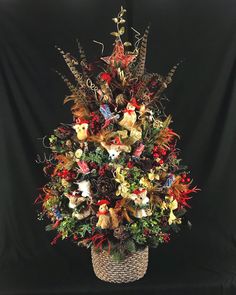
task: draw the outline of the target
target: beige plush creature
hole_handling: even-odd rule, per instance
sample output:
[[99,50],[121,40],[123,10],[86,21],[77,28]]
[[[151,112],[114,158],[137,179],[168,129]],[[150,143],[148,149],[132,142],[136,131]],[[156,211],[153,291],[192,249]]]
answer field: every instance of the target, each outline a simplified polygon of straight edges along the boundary
[[147,196],[147,190],[145,189],[137,189],[139,190],[135,190],[130,196],[130,197],[134,202],[137,207],[135,211],[135,217],[137,218],[141,218],[149,216],[152,214],[150,210],[147,208],[142,208],[149,204],[149,199]]
[[111,159],[115,159],[118,158],[119,155],[122,151],[126,152],[130,152],[131,149],[130,146],[128,146],[124,144],[108,144],[105,142],[101,142],[101,145],[106,149],[109,154],[109,157],[110,155]]
[[88,121],[80,119],[77,119],[76,123],[73,127],[74,130],[76,131],[77,139],[81,141],[86,140],[88,136],[88,128],[89,126]]
[[87,198],[79,195],[75,190],[74,192],[71,193],[73,194],[65,193],[65,195],[69,200],[69,205],[68,203],[69,208],[75,209],[73,208],[75,208],[87,200]]
[[133,104],[129,103],[128,102],[126,109],[124,110],[124,114],[122,120],[118,124],[126,129],[131,130],[134,126],[136,122],[137,118],[137,116],[135,110],[135,106]]
[[111,224],[111,221],[109,212],[108,207],[109,201],[105,200],[101,200],[96,204],[99,205],[99,209],[97,214],[98,220],[97,224],[96,225],[97,227],[101,227],[102,229],[106,229],[110,228]]

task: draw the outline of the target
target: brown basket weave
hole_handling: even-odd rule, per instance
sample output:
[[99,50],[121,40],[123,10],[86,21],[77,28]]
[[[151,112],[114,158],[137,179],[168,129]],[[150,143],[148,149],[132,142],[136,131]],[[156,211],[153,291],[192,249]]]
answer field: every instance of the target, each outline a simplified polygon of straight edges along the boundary
[[138,251],[134,253],[129,256],[124,260],[120,262],[113,261],[107,252],[103,251],[98,253],[92,246],[91,252],[93,268],[95,273],[98,278],[104,281],[115,283],[126,283],[135,281],[142,278],[145,274],[147,270],[148,264],[148,246],[143,250]]

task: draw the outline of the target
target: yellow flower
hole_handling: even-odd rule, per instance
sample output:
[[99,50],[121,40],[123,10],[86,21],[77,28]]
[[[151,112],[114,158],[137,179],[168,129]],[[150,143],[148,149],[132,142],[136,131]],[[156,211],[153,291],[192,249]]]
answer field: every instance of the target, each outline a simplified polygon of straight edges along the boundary
[[[123,170],[121,173],[121,168],[120,166],[116,168],[116,172],[115,173],[116,175],[115,180],[120,184],[117,191],[116,192],[116,196],[122,195],[120,196],[124,197],[128,197],[129,193],[129,189],[130,185],[125,179],[125,174]],[[122,173],[123,171],[123,175]]]
[[66,188],[71,186],[71,184],[67,181],[64,179],[62,179],[61,182],[62,186],[66,187]]
[[178,207],[178,202],[174,199],[173,198],[173,197],[166,196],[165,199],[168,200],[168,207],[170,210],[170,212],[168,222],[170,226],[173,223],[181,223],[181,219],[179,219],[174,215],[173,211],[177,209]]
[[157,174],[155,174],[153,168],[152,170],[151,168],[150,173],[148,173],[148,177],[150,181],[151,179],[151,181],[156,179],[157,180],[161,179],[159,178],[161,177]]
[[142,177],[139,182],[140,184],[149,189],[153,188],[152,187],[152,185],[148,179],[144,177]]
[[117,191],[116,192],[116,196],[117,196],[121,195],[122,197],[127,198],[129,195],[129,185],[127,182],[125,183],[120,184]]
[[173,211],[177,209],[178,207],[178,202],[172,197],[166,196],[165,199],[167,201],[163,201],[161,205],[161,211],[169,209],[170,211],[169,215],[168,222],[169,225],[174,224],[180,224],[182,222],[181,219],[182,218],[178,218],[175,216]]
[[77,149],[75,152],[75,157],[78,159],[81,157],[83,152],[82,149]]

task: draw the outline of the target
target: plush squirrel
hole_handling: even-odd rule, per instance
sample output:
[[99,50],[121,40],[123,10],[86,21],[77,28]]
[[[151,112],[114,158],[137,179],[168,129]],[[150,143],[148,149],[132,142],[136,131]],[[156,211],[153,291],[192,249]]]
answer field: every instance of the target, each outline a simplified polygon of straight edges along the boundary
[[103,228],[101,229],[106,229],[110,228],[114,229],[118,227],[119,226],[119,222],[118,217],[114,209],[115,208],[112,208],[108,209],[108,205],[111,203],[107,200],[101,200],[97,202],[97,204],[99,207],[98,214],[97,212],[97,217],[99,218],[97,223],[96,226]]
[[97,204],[99,207],[99,209],[97,213],[98,221],[96,225],[97,227],[101,227],[102,229],[106,229],[110,228],[111,224],[110,213],[109,215],[108,205],[111,203],[107,200],[102,199],[104,200],[98,200]]

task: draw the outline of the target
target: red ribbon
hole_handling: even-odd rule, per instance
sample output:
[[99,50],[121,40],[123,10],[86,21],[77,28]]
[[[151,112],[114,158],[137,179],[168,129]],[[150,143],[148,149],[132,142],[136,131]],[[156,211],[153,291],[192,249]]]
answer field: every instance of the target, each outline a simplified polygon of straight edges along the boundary
[[93,236],[90,238],[88,238],[82,241],[85,241],[83,242],[92,241],[93,244],[95,248],[96,249],[100,248],[101,252],[103,250],[102,247],[103,244],[106,240],[108,244],[108,254],[110,254],[111,245],[110,242],[107,237],[103,234],[97,234]]
[[128,113],[130,115],[134,112],[136,111],[133,110],[126,109],[122,111],[125,113]]
[[108,214],[108,211],[103,211],[105,212],[98,211],[97,214],[97,216],[106,215]]

